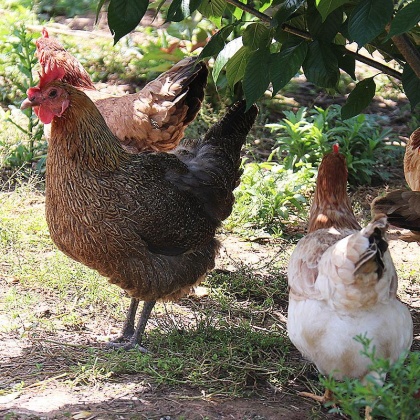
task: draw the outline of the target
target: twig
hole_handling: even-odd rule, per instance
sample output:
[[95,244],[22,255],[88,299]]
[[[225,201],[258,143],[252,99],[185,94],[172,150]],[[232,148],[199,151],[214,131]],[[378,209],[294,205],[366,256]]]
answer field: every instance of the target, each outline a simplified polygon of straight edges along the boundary
[[418,78],[420,79],[420,54],[419,52],[412,43],[409,38],[406,34],[401,34],[403,35],[398,35],[391,37],[392,40],[399,51],[405,59],[412,69]]

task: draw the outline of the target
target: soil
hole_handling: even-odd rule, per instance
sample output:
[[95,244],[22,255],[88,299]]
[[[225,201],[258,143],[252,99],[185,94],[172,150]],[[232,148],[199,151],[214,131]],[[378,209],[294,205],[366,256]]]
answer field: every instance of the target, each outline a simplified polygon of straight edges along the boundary
[[[75,331],[60,330],[40,337],[28,339],[17,333],[0,333],[0,358],[1,362],[0,391],[3,381],[9,385],[17,384],[25,377],[25,387],[19,392],[0,394],[0,419],[112,419],[160,419],[164,420],[227,419],[248,419],[261,420],[322,418],[327,419],[339,418],[317,403],[298,396],[297,391],[306,391],[299,377],[285,389],[278,389],[264,385],[259,386],[250,397],[234,398],[212,397],[199,389],[179,386],[159,386],[149,383],[143,374],[119,375],[93,384],[72,386],[71,382],[66,380],[65,375],[55,374],[63,366],[68,366],[86,356],[86,345],[93,347],[101,346],[91,330]],[[217,269],[232,270],[240,261],[254,264],[276,254],[277,245],[269,240],[249,243],[230,234],[221,238],[224,245]],[[408,104],[403,98],[400,102],[378,98],[370,108],[369,112],[387,115],[387,123],[404,139],[410,134],[406,123],[408,116],[397,111]],[[397,268],[420,262],[420,246],[416,243],[405,243],[398,240],[398,231],[393,230],[390,240],[390,248]],[[401,284],[401,298],[410,308],[415,324],[415,339],[412,350],[420,350],[420,283],[415,284]],[[326,106],[333,102],[338,103],[340,99],[314,94],[311,86],[303,83],[297,92],[289,97],[299,105],[319,105]],[[369,200],[377,195],[380,189],[360,189],[354,193],[365,197],[367,209]],[[84,30],[90,21],[72,22],[73,28]],[[6,291],[10,284],[4,279],[0,279],[0,296]],[[38,370],[33,368],[38,359],[45,362]],[[305,364],[296,350],[295,357]],[[113,325],[116,332],[120,325]],[[64,343],[76,343],[73,347]]]

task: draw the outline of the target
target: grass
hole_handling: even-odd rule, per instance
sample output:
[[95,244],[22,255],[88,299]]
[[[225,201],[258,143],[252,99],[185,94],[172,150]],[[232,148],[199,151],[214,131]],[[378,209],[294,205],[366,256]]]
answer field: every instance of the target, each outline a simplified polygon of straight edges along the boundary
[[[145,344],[152,353],[146,355],[136,352],[108,352],[102,348],[81,347],[76,340],[76,348],[83,353],[82,362],[74,363],[75,357],[70,357],[70,362],[51,373],[55,375],[65,374],[65,379],[74,384],[91,384],[111,379],[123,374],[141,373],[157,384],[198,386],[213,395],[245,395],[262,383],[286,384],[291,368],[284,362],[290,345],[284,329],[272,313],[275,306],[286,304],[287,292],[284,270],[273,268],[266,275],[255,273],[252,267],[242,265],[235,273],[213,272],[205,282],[209,295],[199,302],[191,298],[183,299],[180,304],[158,305],[152,317]],[[37,180],[33,179],[29,183],[23,182],[12,190],[0,194],[0,232],[2,260],[0,267],[0,279],[9,283],[0,299],[0,319],[4,320],[0,333],[15,334],[35,341],[64,336],[62,344],[73,345],[72,332],[83,335],[85,330],[102,340],[110,338],[104,333],[111,328],[120,327],[128,302],[117,287],[110,285],[98,274],[71,260],[55,249],[49,237],[44,215],[43,193]],[[36,365],[49,363],[41,358]],[[26,378],[25,387],[32,382]]]

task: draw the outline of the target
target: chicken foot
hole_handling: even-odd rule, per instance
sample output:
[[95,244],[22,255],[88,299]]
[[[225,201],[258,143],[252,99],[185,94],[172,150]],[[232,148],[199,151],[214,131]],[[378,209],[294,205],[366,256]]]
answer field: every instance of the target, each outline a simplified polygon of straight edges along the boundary
[[299,392],[298,395],[304,397],[310,398],[322,404],[324,404],[329,401],[331,401],[334,399],[332,390],[326,389],[324,395],[320,396],[309,392]]
[[122,334],[118,338],[107,343],[108,348],[122,348],[126,350],[137,348],[140,352],[148,353],[147,349],[141,346],[141,340],[148,320],[156,301],[150,301],[144,302],[140,317],[136,327],[134,328],[135,317],[139,304],[139,300],[132,297],[126,319],[123,325]]

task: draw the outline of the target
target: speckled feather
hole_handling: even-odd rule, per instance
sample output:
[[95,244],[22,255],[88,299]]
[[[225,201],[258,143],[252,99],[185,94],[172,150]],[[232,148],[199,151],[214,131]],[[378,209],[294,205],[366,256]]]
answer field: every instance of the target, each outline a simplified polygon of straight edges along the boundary
[[[54,117],[47,161],[46,198],[46,215],[52,239],[63,252],[78,261],[96,270],[124,289],[132,296],[143,300],[170,299],[179,297],[200,281],[203,275],[214,266],[214,261],[219,245],[214,237],[216,229],[232,210],[233,200],[232,192],[239,176],[239,153],[258,112],[255,106],[245,113],[245,105],[240,103],[233,107],[221,121],[212,127],[202,139],[190,141],[188,154],[184,149],[170,153],[146,153],[135,155],[125,152],[109,129],[95,106],[83,92],[60,82],[50,84],[64,89],[69,93],[70,105],[61,117]],[[209,163],[212,154],[218,157]]]

